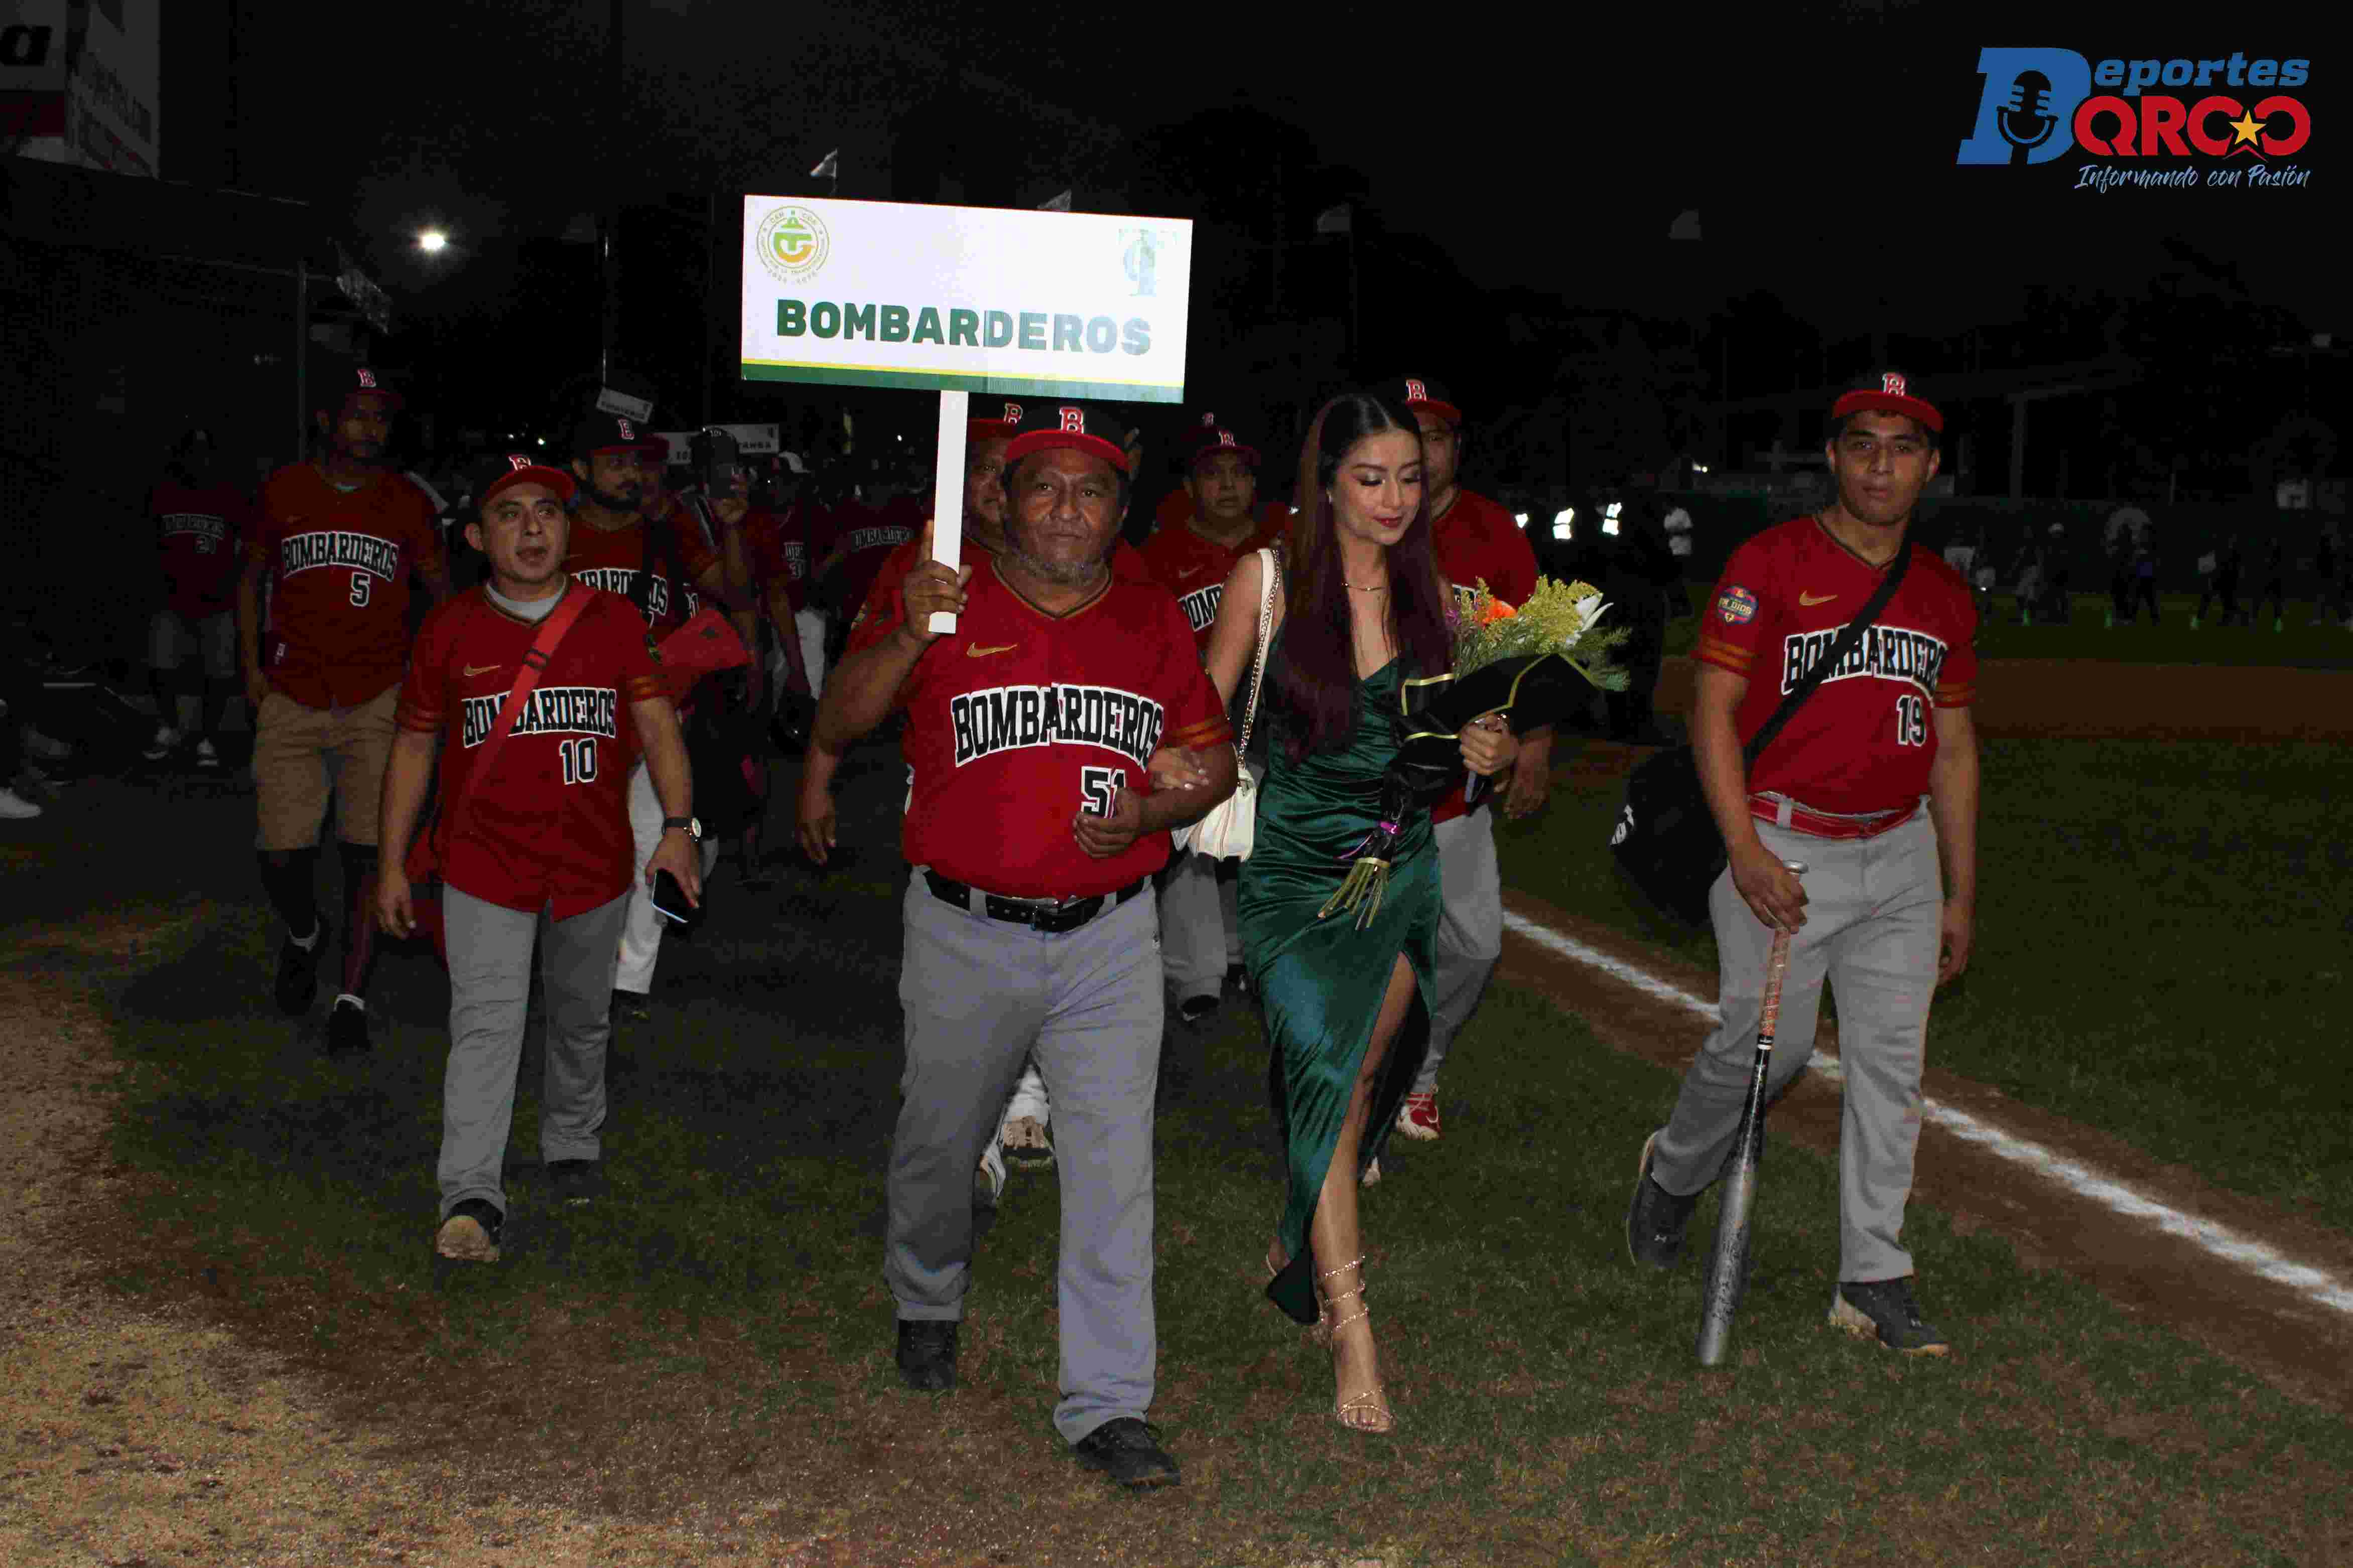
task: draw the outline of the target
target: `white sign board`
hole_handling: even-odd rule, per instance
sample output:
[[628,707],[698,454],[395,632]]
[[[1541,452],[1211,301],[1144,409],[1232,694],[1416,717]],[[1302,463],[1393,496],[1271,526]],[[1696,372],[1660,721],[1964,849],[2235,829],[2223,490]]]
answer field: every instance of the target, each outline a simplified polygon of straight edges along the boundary
[[[741,456],[767,456],[781,452],[780,426],[773,423],[764,424],[731,424],[715,426],[733,437]],[[668,443],[668,465],[683,467],[691,461],[691,443],[697,431],[659,432]]]
[[1180,402],[1183,393],[1192,236],[1191,220],[752,195],[744,198],[741,353],[743,378],[1125,401]]

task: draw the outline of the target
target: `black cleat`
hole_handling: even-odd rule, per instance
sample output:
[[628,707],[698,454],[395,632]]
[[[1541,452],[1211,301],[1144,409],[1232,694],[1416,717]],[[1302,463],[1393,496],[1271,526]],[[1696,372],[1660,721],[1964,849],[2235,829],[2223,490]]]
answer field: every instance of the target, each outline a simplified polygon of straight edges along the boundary
[[1135,1417],[1116,1417],[1103,1424],[1073,1445],[1074,1454],[1082,1463],[1103,1471],[1118,1485],[1134,1491],[1179,1484],[1181,1475],[1174,1459],[1158,1445],[1156,1428]]
[[437,1233],[435,1250],[438,1257],[462,1262],[496,1263],[501,1259],[500,1238],[502,1219],[496,1206],[478,1197],[459,1202],[443,1221]]
[[290,1016],[299,1016],[307,1012],[316,994],[318,971],[327,950],[329,933],[323,919],[317,921],[316,935],[307,950],[289,939],[282,940],[273,989],[274,1000],[281,1012]]
[[1874,1338],[1887,1347],[1910,1355],[1945,1356],[1949,1353],[1949,1341],[1922,1318],[1913,1297],[1910,1277],[1873,1282],[1842,1282],[1836,1288],[1828,1321],[1859,1337]]
[[1668,1193],[1651,1177],[1655,1144],[1661,1133],[1654,1131],[1646,1141],[1639,1166],[1637,1181],[1627,1215],[1627,1242],[1634,1263],[1662,1270],[1672,1268],[1682,1257],[1690,1215],[1696,1205],[1696,1195],[1678,1196]]
[[326,1049],[331,1056],[365,1055],[371,1048],[366,1009],[363,1004],[346,997],[338,997],[329,1015],[326,1026]]
[[582,1158],[550,1161],[544,1168],[550,1190],[556,1201],[567,1206],[577,1207],[586,1206],[607,1195],[607,1188],[601,1161]]
[[944,1392],[955,1389],[959,1322],[955,1321],[900,1320],[897,1324],[896,1362],[905,1386],[919,1392]]
[[1206,1026],[1215,1018],[1219,1007],[1219,998],[1215,995],[1200,995],[1187,998],[1178,1005],[1177,1012],[1180,1022],[1189,1027],[1199,1028]]

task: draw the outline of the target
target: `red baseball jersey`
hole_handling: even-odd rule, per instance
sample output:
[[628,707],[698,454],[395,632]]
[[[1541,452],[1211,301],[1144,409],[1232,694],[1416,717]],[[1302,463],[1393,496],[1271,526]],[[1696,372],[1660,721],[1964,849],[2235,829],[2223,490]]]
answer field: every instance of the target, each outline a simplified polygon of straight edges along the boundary
[[[433,828],[445,881],[472,896],[506,908],[535,911],[549,905],[557,921],[599,907],[628,890],[635,860],[626,788],[637,744],[629,705],[660,694],[642,623],[630,602],[575,581],[565,592],[593,595],[539,676],[521,727],[505,742],[490,775],[474,779],[475,760],[497,721],[540,627],[500,608],[480,587],[458,595],[431,613],[423,625],[401,693],[396,721],[406,731],[443,733],[438,775],[441,808]],[[460,831],[451,834],[448,804],[460,790],[470,790]]]
[[410,574],[415,570],[436,581],[447,575],[434,505],[415,484],[401,475],[384,471],[349,491],[332,484],[316,466],[304,461],[280,469],[263,484],[259,521],[250,550],[273,574],[270,618],[263,661],[271,683],[288,697],[312,709],[352,706],[371,700],[399,682],[409,645]]
[[977,563],[956,633],[935,638],[913,668],[900,694],[908,717],[902,747],[912,778],[902,842],[905,860],[991,892],[1024,898],[1075,898],[1109,892],[1160,869],[1170,857],[1168,834],[1145,834],[1119,856],[1097,860],[1080,848],[1071,824],[1080,811],[1107,812],[1118,788],[1150,794],[1147,760],[1162,745],[1208,746],[1231,738],[1228,721],[1174,601],[1155,585],[1114,579],[1085,607],[1058,617],[1039,611],[1002,581],[990,558]]
[[[894,550],[880,567],[854,621],[845,648],[845,656],[866,649],[894,627],[902,617],[900,588],[908,574],[923,560],[920,537]],[[1113,545],[1109,563],[1114,581],[1152,584],[1156,581],[1143,555],[1122,539]],[[965,559],[976,563],[987,559],[990,552],[967,539],[964,547]]]
[[227,482],[195,489],[169,478],[160,480],[150,495],[149,510],[156,524],[160,563],[165,581],[167,607],[189,620],[200,620],[230,610],[241,562],[238,542],[253,530],[253,506],[242,490]]
[[1231,548],[1200,536],[1187,521],[1160,531],[1146,541],[1139,553],[1155,578],[1176,596],[1196,637],[1198,650],[1205,656],[1226,581],[1240,558],[1260,548],[1281,542],[1289,523],[1287,510],[1281,525],[1270,525],[1261,518],[1255,532]]
[[[1860,645],[1802,706],[1750,769],[1751,792],[1775,792],[1826,812],[1855,815],[1907,807],[1926,792],[1938,740],[1928,709],[1968,707],[1974,700],[1976,610],[1969,590],[1954,568],[1924,549],[1915,548],[1905,579]],[[1704,617],[1695,657],[1749,680],[1735,718],[1744,742],[1759,731],[1780,701],[1875,591],[1885,569],[1866,563],[1810,516],[1775,525],[1736,549]]]
[[[1514,515],[1489,498],[1459,489],[1454,500],[1433,526],[1434,551],[1440,574],[1451,584],[1468,588],[1482,580],[1494,596],[1516,607],[1533,595],[1539,574],[1534,552]],[[1459,784],[1430,813],[1433,824],[1458,818],[1469,810],[1465,788]],[[1506,781],[1500,774],[1486,786],[1490,794]]]
[[723,564],[723,551],[714,532],[718,522],[714,515],[707,525],[702,512],[681,495],[667,496],[659,524],[667,526],[681,573],[690,584],[702,580],[712,568]]
[[[648,531],[642,520],[626,528],[607,532],[575,517],[564,569],[589,585],[629,598],[635,591],[638,574],[647,569]],[[648,624],[668,629],[682,623],[700,608],[700,596],[691,585],[683,585],[683,608],[674,605],[670,579],[657,573],[649,588]],[[681,573],[689,571],[684,561],[673,555],[673,566]]]
[[[1155,533],[1182,526],[1195,512],[1190,492],[1181,482],[1163,498],[1155,510],[1154,530]],[[1268,530],[1278,530],[1286,525],[1293,510],[1279,500],[1260,499],[1255,510],[1261,525]]]
[[841,605],[861,605],[883,563],[893,552],[918,540],[930,509],[926,498],[900,496],[881,509],[871,508],[853,497],[844,500],[831,514],[825,551],[829,554],[836,546],[846,547],[848,553],[837,570],[840,579]]
[[755,580],[765,585],[781,577],[789,584],[797,605],[805,599],[804,588],[812,566],[810,542],[812,507],[797,499],[781,512],[757,507],[747,513],[743,526],[750,564]]

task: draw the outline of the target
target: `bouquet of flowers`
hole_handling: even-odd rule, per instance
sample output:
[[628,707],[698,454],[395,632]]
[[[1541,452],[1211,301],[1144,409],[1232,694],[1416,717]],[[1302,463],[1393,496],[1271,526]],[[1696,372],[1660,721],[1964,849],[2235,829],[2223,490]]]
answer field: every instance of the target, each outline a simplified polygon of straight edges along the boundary
[[1528,600],[1516,609],[1494,596],[1483,582],[1458,588],[1450,616],[1454,632],[1453,670],[1401,683],[1398,751],[1384,775],[1379,825],[1345,858],[1350,870],[1319,912],[1319,919],[1355,910],[1360,930],[1377,916],[1394,852],[1414,811],[1430,809],[1462,777],[1459,734],[1466,725],[1493,714],[1505,714],[1516,730],[1541,726],[1559,711],[1562,689],[1574,678],[1606,690],[1625,690],[1629,676],[1608,657],[1628,634],[1623,629],[1597,626],[1608,605],[1596,587],[1542,577]]

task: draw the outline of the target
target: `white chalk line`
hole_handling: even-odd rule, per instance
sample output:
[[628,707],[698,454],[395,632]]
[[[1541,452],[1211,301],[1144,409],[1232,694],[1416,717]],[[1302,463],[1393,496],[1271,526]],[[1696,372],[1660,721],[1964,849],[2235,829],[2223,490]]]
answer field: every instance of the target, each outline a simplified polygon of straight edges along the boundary
[[[2297,1261],[2272,1247],[2218,1222],[2184,1213],[2078,1161],[1997,1127],[1981,1117],[1926,1096],[1923,1099],[1924,1118],[1960,1138],[2031,1171],[2076,1195],[2192,1244],[2219,1259],[2299,1294],[2316,1304],[2353,1317],[2353,1285],[2320,1268]],[[1721,1020],[1716,1005],[1645,971],[1544,924],[1506,910],[1504,918],[1506,929],[1582,966],[1598,971],[1652,998],[1679,1006],[1713,1026]],[[1809,1067],[1834,1081],[1841,1076],[1834,1054],[1817,1047]]]

